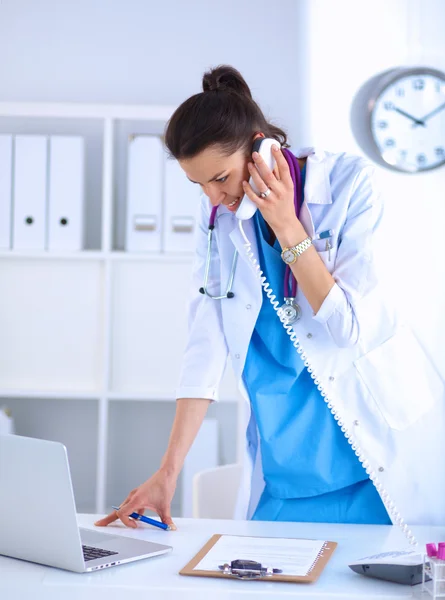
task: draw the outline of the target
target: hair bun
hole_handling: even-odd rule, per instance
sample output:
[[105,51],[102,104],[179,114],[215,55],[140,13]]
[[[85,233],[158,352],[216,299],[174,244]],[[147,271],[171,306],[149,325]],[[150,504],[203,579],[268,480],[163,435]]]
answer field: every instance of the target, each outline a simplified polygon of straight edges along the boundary
[[221,65],[204,73],[202,84],[203,90],[204,92],[215,91],[223,91],[234,92],[247,97],[252,98],[250,90],[242,75],[237,70],[230,66],[226,65]]

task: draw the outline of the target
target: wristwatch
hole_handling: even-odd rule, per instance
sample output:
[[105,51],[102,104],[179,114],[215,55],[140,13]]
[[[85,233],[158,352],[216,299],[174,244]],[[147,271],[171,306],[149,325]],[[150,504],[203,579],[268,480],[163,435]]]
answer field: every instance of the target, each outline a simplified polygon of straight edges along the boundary
[[308,237],[300,243],[292,247],[288,248],[289,247],[283,247],[281,255],[282,259],[286,264],[290,265],[296,262],[297,258],[306,250],[312,245],[312,238]]

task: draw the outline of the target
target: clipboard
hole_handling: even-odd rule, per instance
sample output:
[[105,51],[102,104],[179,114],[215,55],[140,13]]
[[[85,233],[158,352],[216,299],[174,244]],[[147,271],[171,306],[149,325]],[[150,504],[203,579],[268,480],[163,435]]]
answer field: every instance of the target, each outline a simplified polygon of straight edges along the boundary
[[[276,581],[294,583],[314,583],[321,574],[337,546],[337,543],[332,541],[324,541],[316,557],[311,566],[305,575],[291,575],[283,573],[271,573],[266,575],[249,578],[249,580],[262,581]],[[231,579],[245,579],[233,574],[216,570],[200,570],[195,568],[225,534],[214,534],[196,555],[192,559],[192,560],[179,571],[179,575],[190,576],[207,577]],[[236,537],[262,540],[267,539],[288,539],[286,538],[267,538],[256,536],[229,536]],[[293,537],[292,541],[309,541],[307,540],[299,540]],[[231,557],[236,559],[241,557]],[[270,565],[272,568],[276,565]]]

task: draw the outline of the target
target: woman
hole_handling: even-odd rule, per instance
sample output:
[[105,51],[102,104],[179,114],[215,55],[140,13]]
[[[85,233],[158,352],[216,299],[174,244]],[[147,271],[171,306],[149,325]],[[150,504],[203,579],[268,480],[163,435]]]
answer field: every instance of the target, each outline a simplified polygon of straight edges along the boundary
[[[437,458],[431,457],[434,482],[425,476],[423,457],[427,440],[438,440],[444,433],[443,383],[413,336],[382,300],[373,257],[374,234],[381,220],[382,206],[373,182],[373,167],[364,159],[343,153],[334,154],[308,148],[290,155],[285,132],[267,122],[240,73],[228,66],[221,66],[203,75],[203,92],[190,97],[175,112],[168,125],[165,138],[168,150],[179,162],[188,178],[203,189],[194,278],[195,293],[189,311],[189,340],[184,358],[175,418],[167,450],[159,470],[128,496],[118,511],[96,523],[103,526],[119,518],[129,527],[137,527],[128,514],[150,508],[171,526],[170,505],[182,464],[205,416],[209,403],[215,399],[229,352],[245,403],[246,446],[244,471],[236,517],[266,520],[385,524],[396,523],[440,523],[445,513],[435,500],[445,491],[445,478]],[[253,254],[278,298],[292,297],[302,313],[292,325],[299,350],[295,350],[252,266],[235,214],[245,193],[259,210],[243,224]],[[253,141],[265,137],[279,141],[273,151],[276,164],[273,173],[252,149]],[[217,206],[209,275],[204,288],[209,222],[213,208]],[[222,299],[210,298],[227,294],[235,250],[240,254],[234,272],[233,293]],[[296,248],[295,261],[285,265],[286,248]],[[296,216],[293,192],[299,192],[302,203]],[[291,174],[291,162],[298,174],[296,191]],[[248,182],[251,176],[258,194]]]

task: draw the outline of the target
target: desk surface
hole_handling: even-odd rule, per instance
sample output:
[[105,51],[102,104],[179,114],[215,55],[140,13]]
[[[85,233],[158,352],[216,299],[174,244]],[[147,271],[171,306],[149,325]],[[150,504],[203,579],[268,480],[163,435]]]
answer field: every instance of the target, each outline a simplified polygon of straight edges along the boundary
[[[143,524],[135,531],[124,528],[121,524],[106,529],[110,532],[172,545],[173,550],[170,554],[87,574],[77,574],[0,556],[0,598],[7,600],[158,600],[231,600],[293,598],[352,600],[383,600],[426,597],[421,595],[419,586],[412,587],[365,578],[352,572],[347,565],[352,560],[378,552],[399,549],[408,549],[409,545],[398,527],[381,526],[210,520],[176,519],[178,531],[166,532]],[[265,582],[249,582],[181,576],[177,573],[198,551],[214,533],[283,537],[324,539],[338,542],[338,547],[316,584],[296,584]],[[445,527],[418,527],[412,529],[420,544],[445,539]],[[79,514],[78,519],[80,526],[94,529],[93,524],[97,517],[93,515]]]

